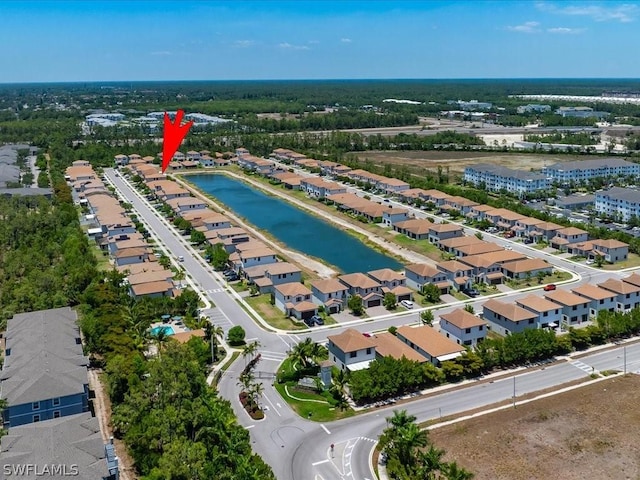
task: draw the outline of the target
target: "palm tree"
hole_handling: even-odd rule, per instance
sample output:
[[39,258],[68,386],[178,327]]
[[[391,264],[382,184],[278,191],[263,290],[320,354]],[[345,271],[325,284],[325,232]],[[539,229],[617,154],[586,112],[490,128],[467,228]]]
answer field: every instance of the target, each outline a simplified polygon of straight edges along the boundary
[[246,371],[248,372],[243,372],[238,378],[238,383],[236,384],[242,387],[242,391],[246,392],[249,391],[249,390],[255,379],[255,378],[254,374],[250,371]]
[[257,382],[255,383],[254,383],[249,386],[248,393],[253,402],[257,407],[258,405],[259,407],[258,402],[259,397],[261,397],[264,392],[264,386],[261,382]]
[[388,417],[386,420],[388,425],[396,429],[400,429],[405,427],[410,424],[414,423],[418,419],[415,416],[407,414],[407,410],[395,410],[392,417]]
[[251,356],[251,359],[255,358],[255,354],[257,353],[258,349],[261,345],[259,341],[255,339],[255,341],[245,345],[242,352],[242,355],[245,360],[245,366],[246,364],[246,357]]
[[345,387],[348,381],[348,377],[344,370],[338,370],[332,377],[333,389],[339,394],[344,394]]
[[158,356],[159,358],[161,355],[162,347],[167,343],[169,339],[169,335],[165,329],[161,329],[156,333],[154,335],[154,340],[157,346]]
[[454,461],[451,462],[446,464],[445,463],[442,469],[444,472],[447,480],[470,480],[474,478],[474,474],[457,465],[458,464]]
[[416,450],[427,445],[427,435],[426,431],[422,430],[414,423],[410,423],[410,424],[400,429],[400,435],[397,442],[398,450],[398,457],[402,464],[407,465],[414,465],[416,461],[415,450]]
[[204,327],[205,335],[205,339],[210,342],[211,347],[212,363],[215,363],[217,354],[217,336],[223,336],[224,334],[222,327],[214,325],[208,319]]
[[430,445],[427,451],[420,451],[418,459],[421,465],[419,469],[420,478],[429,479],[435,479],[435,473],[441,471],[443,467],[442,457],[444,456],[445,451],[434,446]]

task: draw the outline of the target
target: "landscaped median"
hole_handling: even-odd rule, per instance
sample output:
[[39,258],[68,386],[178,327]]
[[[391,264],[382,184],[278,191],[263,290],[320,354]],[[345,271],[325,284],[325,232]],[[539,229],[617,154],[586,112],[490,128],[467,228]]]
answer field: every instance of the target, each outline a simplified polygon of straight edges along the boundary
[[[339,382],[328,389],[324,388],[318,376],[320,368],[315,361],[309,362],[303,367],[300,359],[294,358],[309,348],[311,344],[303,342],[297,345],[289,358],[284,361],[278,371],[275,384],[275,388],[292,409],[302,417],[313,421],[324,422],[337,420],[355,415],[354,410],[349,407]],[[313,380],[313,386],[300,386],[299,381],[304,378]],[[326,357],[326,349],[315,352],[320,355],[316,360]]]

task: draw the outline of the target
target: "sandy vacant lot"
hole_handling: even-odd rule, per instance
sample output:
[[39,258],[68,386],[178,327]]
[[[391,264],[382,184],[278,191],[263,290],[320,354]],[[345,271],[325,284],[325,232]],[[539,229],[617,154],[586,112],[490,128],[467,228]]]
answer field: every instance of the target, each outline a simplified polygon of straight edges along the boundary
[[450,171],[462,173],[467,166],[479,163],[488,163],[521,170],[540,170],[545,164],[550,165],[561,162],[583,159],[585,157],[566,155],[543,155],[521,154],[504,154],[493,152],[464,152],[442,151],[369,151],[356,153],[361,161],[368,159],[378,166],[387,163],[394,165],[406,165],[411,167],[426,168],[435,171],[439,166],[443,168],[449,167]]
[[437,446],[447,451],[446,459],[456,459],[462,466],[475,473],[475,480],[581,480],[586,479],[635,480],[640,478],[640,456],[637,449],[640,444],[640,411],[638,407],[638,393],[640,389],[640,376],[631,374],[624,377],[616,377],[562,394],[453,425],[430,431],[430,437]]

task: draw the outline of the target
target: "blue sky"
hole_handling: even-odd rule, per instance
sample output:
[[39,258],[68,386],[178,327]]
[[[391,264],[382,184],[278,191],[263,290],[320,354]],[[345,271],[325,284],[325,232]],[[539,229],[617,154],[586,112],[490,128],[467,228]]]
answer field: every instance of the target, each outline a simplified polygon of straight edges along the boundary
[[60,1],[1,0],[0,13],[0,82],[183,80],[405,78],[496,78],[539,77],[640,78],[640,65],[635,51],[640,43],[640,3],[607,1],[598,2],[540,1],[391,1],[373,0],[351,1],[205,1],[117,1]]

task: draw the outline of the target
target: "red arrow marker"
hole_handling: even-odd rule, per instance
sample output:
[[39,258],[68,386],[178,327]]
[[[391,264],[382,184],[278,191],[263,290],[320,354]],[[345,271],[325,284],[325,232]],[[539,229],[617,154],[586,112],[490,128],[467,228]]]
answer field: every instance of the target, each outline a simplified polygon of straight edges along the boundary
[[172,123],[166,111],[164,117],[163,155],[162,160],[162,173],[164,173],[177,150],[189,131],[194,122],[193,120],[181,126],[181,123],[184,116],[184,111],[178,109],[174,123]]

